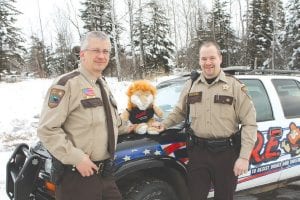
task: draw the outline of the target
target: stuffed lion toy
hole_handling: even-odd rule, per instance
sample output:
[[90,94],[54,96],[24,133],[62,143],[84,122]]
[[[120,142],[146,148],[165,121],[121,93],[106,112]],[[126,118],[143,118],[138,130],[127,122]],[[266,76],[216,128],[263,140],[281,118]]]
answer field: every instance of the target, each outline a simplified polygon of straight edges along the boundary
[[154,105],[154,99],[157,91],[155,87],[149,82],[145,80],[139,80],[132,83],[129,87],[127,91],[128,101],[128,105],[125,111],[121,114],[121,118],[125,121],[130,121],[131,124],[135,125],[134,132],[140,134],[146,134],[146,133],[154,135],[159,134],[159,132],[157,128],[151,126],[151,123],[155,121],[154,117],[155,115],[160,118],[163,116],[163,112],[159,107]]

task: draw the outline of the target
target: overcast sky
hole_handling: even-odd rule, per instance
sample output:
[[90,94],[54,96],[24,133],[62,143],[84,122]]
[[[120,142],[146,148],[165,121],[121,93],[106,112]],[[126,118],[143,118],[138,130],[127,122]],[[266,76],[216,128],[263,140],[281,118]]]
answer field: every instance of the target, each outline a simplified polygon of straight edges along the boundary
[[[76,15],[78,19],[80,14],[79,9],[81,6],[80,2],[83,0],[17,0],[16,8],[24,14],[18,16],[17,26],[21,28],[24,34],[24,38],[29,42],[29,38],[33,33],[38,34],[38,37],[41,38],[41,29],[39,21],[39,11],[38,7],[40,7],[40,12],[41,18],[44,37],[46,44],[50,46],[50,41],[55,41],[56,34],[55,30],[56,28],[55,24],[55,20],[61,19],[57,16],[59,11],[64,11],[65,15],[67,13],[74,19]],[[126,15],[127,9],[125,4],[125,0],[115,0],[116,8],[117,21],[122,24],[128,22],[128,16]],[[231,13],[232,17],[232,25],[235,30],[237,35],[241,34],[239,31],[241,28],[239,24],[240,20],[239,15],[239,9],[237,1],[232,1]],[[128,32],[130,32],[125,30],[121,36],[121,44],[128,44],[129,39]],[[73,37],[74,43],[73,45],[79,45],[79,40],[78,35],[76,31],[73,26],[69,23],[73,33],[74,33]],[[209,10],[212,5],[213,0],[202,0],[207,6]],[[67,9],[67,3],[69,6],[71,2],[73,6],[68,13]],[[125,24],[125,28],[129,28]],[[282,1],[286,3],[286,0]],[[245,4],[243,7],[245,8]]]
[[[17,0],[16,6],[18,10],[24,14],[19,15],[17,25],[20,29],[21,28],[25,38],[28,39],[33,33],[37,34],[41,39],[41,28],[39,20],[39,6],[42,24],[43,32],[46,44],[50,45],[50,41],[55,41],[56,34],[55,30],[56,28],[55,24],[58,24],[54,21],[60,19],[59,12],[70,15],[72,19],[75,19],[75,15],[79,19],[81,4],[82,0]],[[116,9],[117,21],[123,23],[127,20],[128,16],[126,14],[127,8],[125,4],[125,0],[115,0],[116,4]],[[79,41],[78,35],[74,27],[69,23],[71,28],[74,33],[74,38],[75,44],[73,45],[78,45]],[[67,8],[69,5],[69,11]],[[82,30],[82,25],[80,27]]]
[[[81,7],[80,0],[17,0],[16,6],[18,10],[24,14],[18,16],[17,26],[21,28],[28,43],[30,37],[33,33],[38,34],[39,38],[41,38],[41,29],[39,19],[39,6],[41,18],[44,37],[46,44],[50,46],[50,41],[55,41],[56,34],[54,30],[56,29],[54,20],[57,19],[58,12],[59,10],[67,12],[67,4],[72,3],[75,9],[71,10],[71,17],[74,18],[76,14],[77,16],[80,15],[79,8]],[[128,23],[128,17],[126,14],[127,10],[127,6],[125,4],[126,0],[115,0],[116,8],[117,21],[122,24],[123,23]],[[128,31],[124,31],[121,43],[128,43],[129,38]],[[78,41],[73,45],[78,45],[79,39],[75,33],[74,36],[74,41]],[[209,1],[203,0],[209,5]],[[72,32],[76,33],[76,29]],[[129,26],[125,26],[126,29]]]
[[[37,34],[41,39],[41,28],[39,20],[39,6],[40,8],[40,12],[44,37],[47,44],[49,45],[50,41],[54,41],[55,34],[54,31],[56,28],[54,25],[54,20],[57,19],[58,11],[66,11],[67,3],[72,2],[77,13],[79,15],[78,9],[80,6],[79,0],[17,0],[16,6],[18,10],[24,14],[19,15],[18,18],[17,26],[21,28],[25,38],[28,39],[33,33]],[[71,14],[75,16],[76,13],[72,12]]]

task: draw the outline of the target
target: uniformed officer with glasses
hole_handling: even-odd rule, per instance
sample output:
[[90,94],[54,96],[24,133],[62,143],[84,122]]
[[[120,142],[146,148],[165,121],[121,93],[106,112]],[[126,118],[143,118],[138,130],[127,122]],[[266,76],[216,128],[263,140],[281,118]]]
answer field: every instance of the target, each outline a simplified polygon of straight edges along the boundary
[[[63,170],[58,178],[55,179],[57,184],[55,197],[59,200],[121,200],[122,198],[111,172],[112,162],[114,158],[114,153],[117,141],[118,133],[126,133],[131,131],[132,127],[125,127],[119,117],[116,102],[102,74],[103,70],[107,67],[111,49],[111,45],[109,37],[105,33],[98,31],[91,31],[86,34],[81,43],[80,58],[80,65],[78,69],[63,75],[56,79],[47,94],[40,119],[38,130],[38,135],[43,144],[53,157],[53,161],[61,164]],[[55,164],[53,170],[55,173]]]

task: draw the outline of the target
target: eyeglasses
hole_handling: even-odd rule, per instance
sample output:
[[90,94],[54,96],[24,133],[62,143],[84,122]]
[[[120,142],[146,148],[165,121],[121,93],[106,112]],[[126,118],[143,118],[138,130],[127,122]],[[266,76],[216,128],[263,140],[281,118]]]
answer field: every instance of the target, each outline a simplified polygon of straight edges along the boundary
[[87,48],[87,49],[84,50],[86,51],[90,51],[96,54],[101,54],[102,53],[104,55],[109,55],[110,53],[110,51],[106,49],[100,50],[102,49],[91,49]]

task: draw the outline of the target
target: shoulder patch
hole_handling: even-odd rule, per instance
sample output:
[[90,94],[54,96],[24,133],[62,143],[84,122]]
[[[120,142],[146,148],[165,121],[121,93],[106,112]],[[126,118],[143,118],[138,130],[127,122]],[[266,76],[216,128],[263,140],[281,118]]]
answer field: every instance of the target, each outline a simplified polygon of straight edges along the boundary
[[248,93],[248,90],[245,84],[242,84],[241,89],[243,92]]
[[64,75],[66,76],[61,77],[57,84],[58,85],[65,86],[65,85],[69,79],[70,79],[79,75],[80,75],[80,72],[79,71],[76,71],[72,72],[69,74]]
[[61,100],[65,93],[65,91],[61,89],[53,88],[52,88],[50,92],[48,103],[48,105],[50,108],[54,108],[58,106]]
[[248,89],[245,84],[242,83],[241,87],[241,91],[245,93],[246,94],[248,98],[252,99],[253,98],[249,95],[248,90]]

